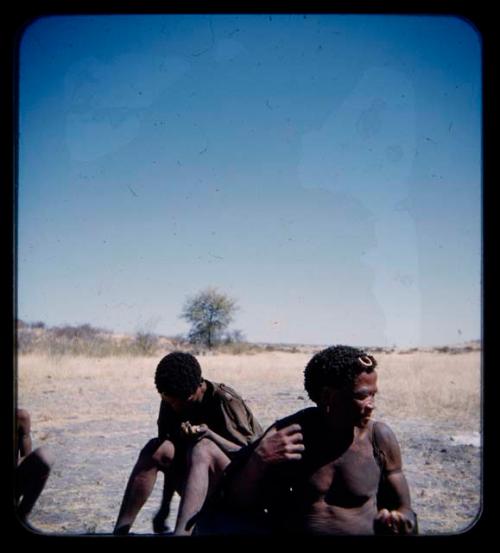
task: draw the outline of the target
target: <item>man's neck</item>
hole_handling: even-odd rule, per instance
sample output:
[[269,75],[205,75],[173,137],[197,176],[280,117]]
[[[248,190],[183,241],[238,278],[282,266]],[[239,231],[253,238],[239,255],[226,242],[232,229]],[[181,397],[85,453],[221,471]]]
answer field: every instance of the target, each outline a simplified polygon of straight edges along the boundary
[[344,417],[340,416],[336,417],[332,415],[325,413],[321,408],[320,410],[321,416],[324,423],[328,430],[339,436],[353,436],[356,431],[356,427],[351,423],[346,421]]
[[208,388],[206,380],[203,380],[199,388],[199,401],[201,402],[203,399]]

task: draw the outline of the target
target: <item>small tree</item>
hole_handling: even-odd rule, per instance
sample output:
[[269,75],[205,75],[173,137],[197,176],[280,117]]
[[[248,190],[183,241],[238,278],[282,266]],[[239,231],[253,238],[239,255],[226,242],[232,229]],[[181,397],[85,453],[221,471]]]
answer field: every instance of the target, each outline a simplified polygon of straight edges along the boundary
[[219,342],[223,332],[233,320],[233,315],[238,308],[235,300],[220,292],[215,288],[210,287],[203,290],[192,297],[188,297],[185,303],[180,317],[184,319],[191,324],[191,328],[188,337],[191,343],[201,343],[205,345],[210,349]]

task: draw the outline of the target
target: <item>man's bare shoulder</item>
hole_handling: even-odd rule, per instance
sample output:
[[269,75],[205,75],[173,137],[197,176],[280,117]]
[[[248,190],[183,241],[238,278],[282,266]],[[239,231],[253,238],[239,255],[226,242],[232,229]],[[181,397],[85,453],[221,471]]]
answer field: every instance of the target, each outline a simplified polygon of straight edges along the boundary
[[381,421],[375,421],[373,424],[373,437],[375,445],[380,451],[382,453],[385,460],[386,469],[390,471],[397,470],[401,467],[401,456],[399,443],[395,434],[388,424]]
[[388,424],[382,421],[373,421],[373,431],[377,441],[381,444],[385,442],[389,443],[393,441],[398,441],[394,432]]

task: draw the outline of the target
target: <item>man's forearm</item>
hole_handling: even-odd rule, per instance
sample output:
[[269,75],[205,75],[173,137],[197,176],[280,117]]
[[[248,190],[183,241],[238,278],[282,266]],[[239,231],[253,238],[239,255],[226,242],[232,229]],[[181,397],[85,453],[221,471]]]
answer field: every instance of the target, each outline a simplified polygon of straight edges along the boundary
[[237,444],[228,440],[224,438],[218,434],[210,430],[207,434],[206,437],[212,440],[215,444],[219,446],[219,448],[227,454],[229,453],[233,453],[241,449],[241,445]]

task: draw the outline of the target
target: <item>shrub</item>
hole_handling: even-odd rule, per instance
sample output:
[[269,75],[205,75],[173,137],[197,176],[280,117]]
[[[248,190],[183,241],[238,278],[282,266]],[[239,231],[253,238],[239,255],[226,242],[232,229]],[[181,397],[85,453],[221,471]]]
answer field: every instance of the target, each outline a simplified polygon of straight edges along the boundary
[[135,336],[134,340],[133,345],[139,354],[144,355],[154,355],[158,348],[158,337],[154,334],[149,332],[145,332],[139,331]]

